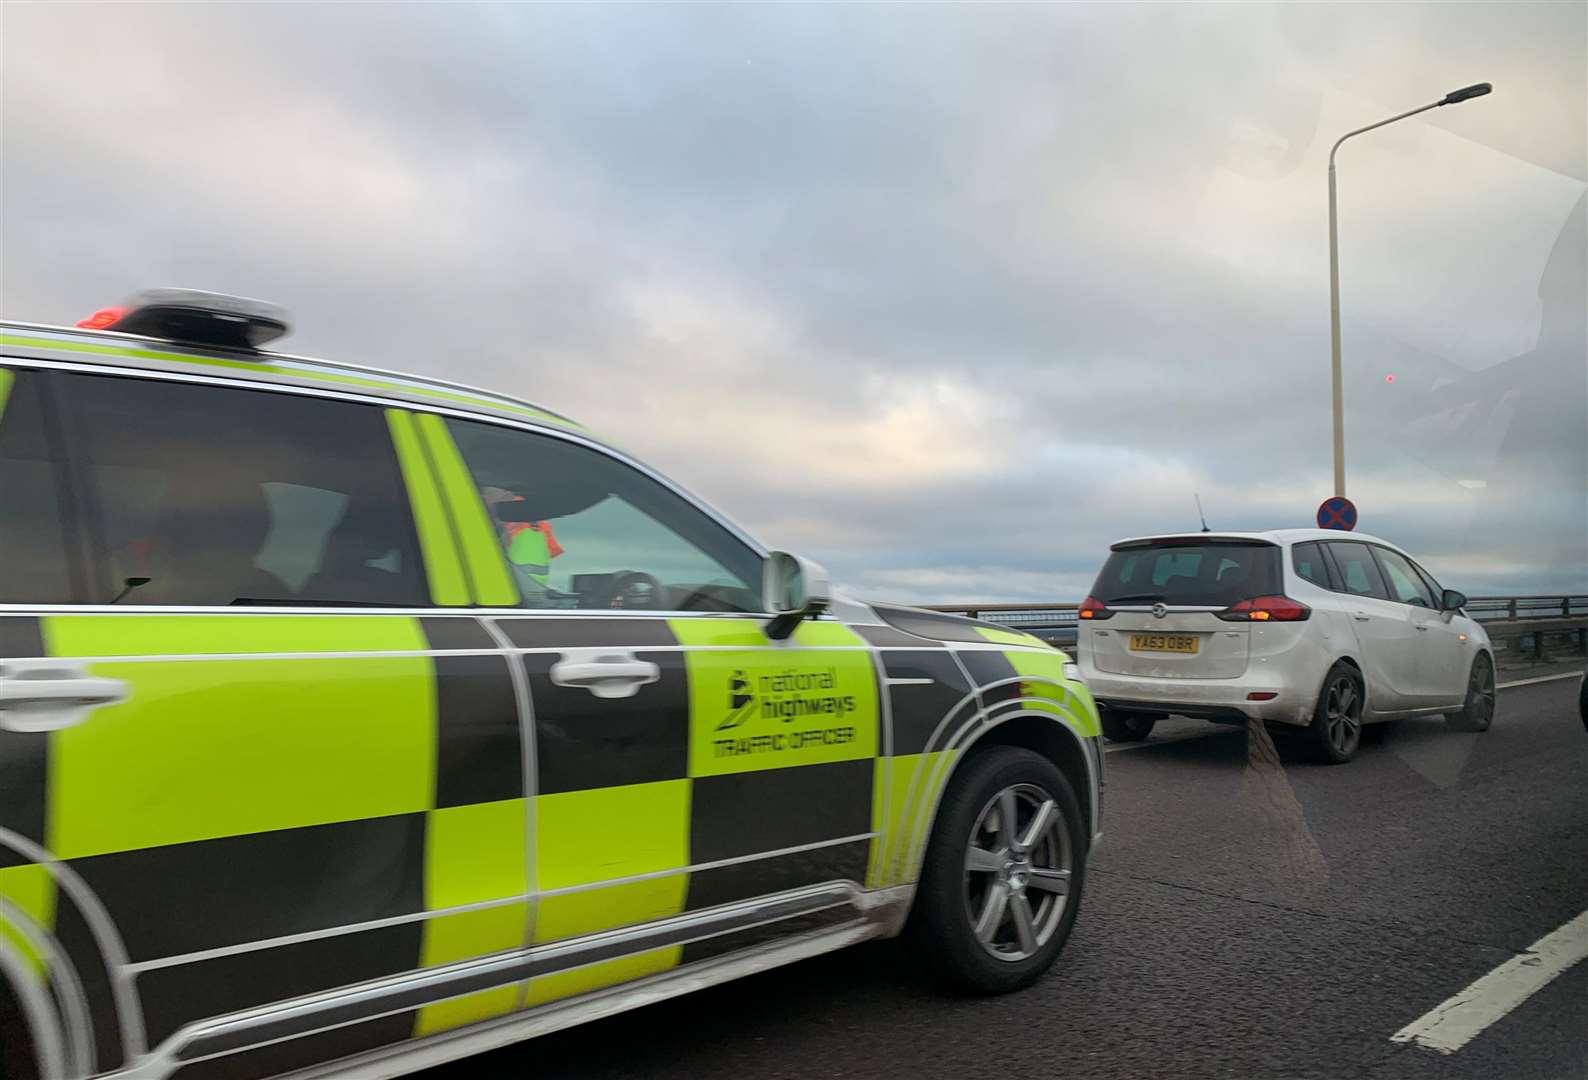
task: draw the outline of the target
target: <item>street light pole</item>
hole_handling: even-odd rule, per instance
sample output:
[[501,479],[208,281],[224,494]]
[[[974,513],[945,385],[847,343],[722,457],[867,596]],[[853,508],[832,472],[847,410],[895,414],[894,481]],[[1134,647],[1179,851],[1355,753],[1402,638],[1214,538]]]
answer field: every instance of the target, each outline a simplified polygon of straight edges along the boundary
[[1330,287],[1331,293],[1331,360],[1334,492],[1337,497],[1345,497],[1343,404],[1338,257],[1337,198],[1335,154],[1347,139],[1438,107],[1454,104],[1491,93],[1492,84],[1479,83],[1449,93],[1442,99],[1347,133],[1338,139],[1331,149],[1328,161]]

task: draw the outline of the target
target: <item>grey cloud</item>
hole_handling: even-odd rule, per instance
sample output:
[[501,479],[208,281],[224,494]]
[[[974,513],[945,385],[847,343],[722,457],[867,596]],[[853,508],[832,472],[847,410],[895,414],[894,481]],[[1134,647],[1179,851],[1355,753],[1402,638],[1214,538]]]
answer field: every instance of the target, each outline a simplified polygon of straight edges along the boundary
[[[1221,528],[1303,524],[1328,486],[1327,337],[1321,156],[1337,129],[1395,111],[1476,77],[1497,82],[1494,98],[1439,114],[1352,161],[1346,193],[1348,452],[1367,527],[1428,553],[1469,588],[1588,588],[1588,367],[1582,350],[1583,290],[1569,288],[1584,242],[1565,220],[1587,174],[1582,119],[1584,10],[1569,5],[1468,5],[1438,10],[1353,6],[402,6],[149,6],[14,8],[7,14],[2,303],[7,316],[62,321],[147,283],[184,283],[273,297],[297,313],[296,348],[500,386],[588,419],[775,542],[800,546],[848,579],[909,597],[1073,595],[1117,535],[1190,526],[1194,489]],[[1528,333],[1475,279],[1531,290],[1549,252],[1521,235],[1565,236],[1534,348],[1500,348]],[[1483,172],[1485,188],[1396,186],[1441,128],[1475,141],[1439,152]],[[1456,265],[1455,311],[1412,306],[1398,285],[1439,280]],[[1371,226],[1421,215],[1414,249],[1385,248]],[[1452,317],[1484,345],[1458,364],[1439,354]],[[919,467],[874,453],[882,436],[908,441]],[[1511,389],[1522,412],[1506,420],[1491,407]],[[1379,381],[1390,364],[1406,372],[1394,398]]]

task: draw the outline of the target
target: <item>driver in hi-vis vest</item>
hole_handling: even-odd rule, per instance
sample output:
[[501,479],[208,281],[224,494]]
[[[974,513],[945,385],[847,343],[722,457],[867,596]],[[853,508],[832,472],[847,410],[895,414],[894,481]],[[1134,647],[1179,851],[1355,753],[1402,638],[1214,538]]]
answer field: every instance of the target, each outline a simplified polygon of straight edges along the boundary
[[557,540],[548,521],[506,520],[517,515],[503,512],[509,504],[525,502],[525,496],[502,487],[486,486],[481,492],[498,525],[509,561],[521,582],[528,581],[542,590],[549,589],[550,561],[565,551]]

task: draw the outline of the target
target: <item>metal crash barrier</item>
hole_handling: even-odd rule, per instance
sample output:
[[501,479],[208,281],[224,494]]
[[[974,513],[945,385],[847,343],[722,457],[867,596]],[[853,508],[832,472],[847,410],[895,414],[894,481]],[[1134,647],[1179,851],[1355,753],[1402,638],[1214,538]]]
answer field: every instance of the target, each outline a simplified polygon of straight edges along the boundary
[[[1482,622],[1492,641],[1500,663],[1507,666],[1563,660],[1588,655],[1588,594],[1552,594],[1548,595],[1470,598],[1465,610],[1470,617]],[[1072,652],[1077,642],[1077,603],[1029,602],[925,605],[931,610],[971,617],[1025,631],[1060,649]]]

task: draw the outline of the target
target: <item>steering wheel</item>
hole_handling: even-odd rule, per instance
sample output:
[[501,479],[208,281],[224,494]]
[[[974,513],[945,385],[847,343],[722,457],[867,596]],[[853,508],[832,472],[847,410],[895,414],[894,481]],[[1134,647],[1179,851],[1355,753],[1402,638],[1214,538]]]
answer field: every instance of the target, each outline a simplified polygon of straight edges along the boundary
[[665,610],[665,589],[656,577],[646,572],[629,570],[614,573],[603,586],[586,595],[580,606],[584,608],[607,608],[627,610]]

